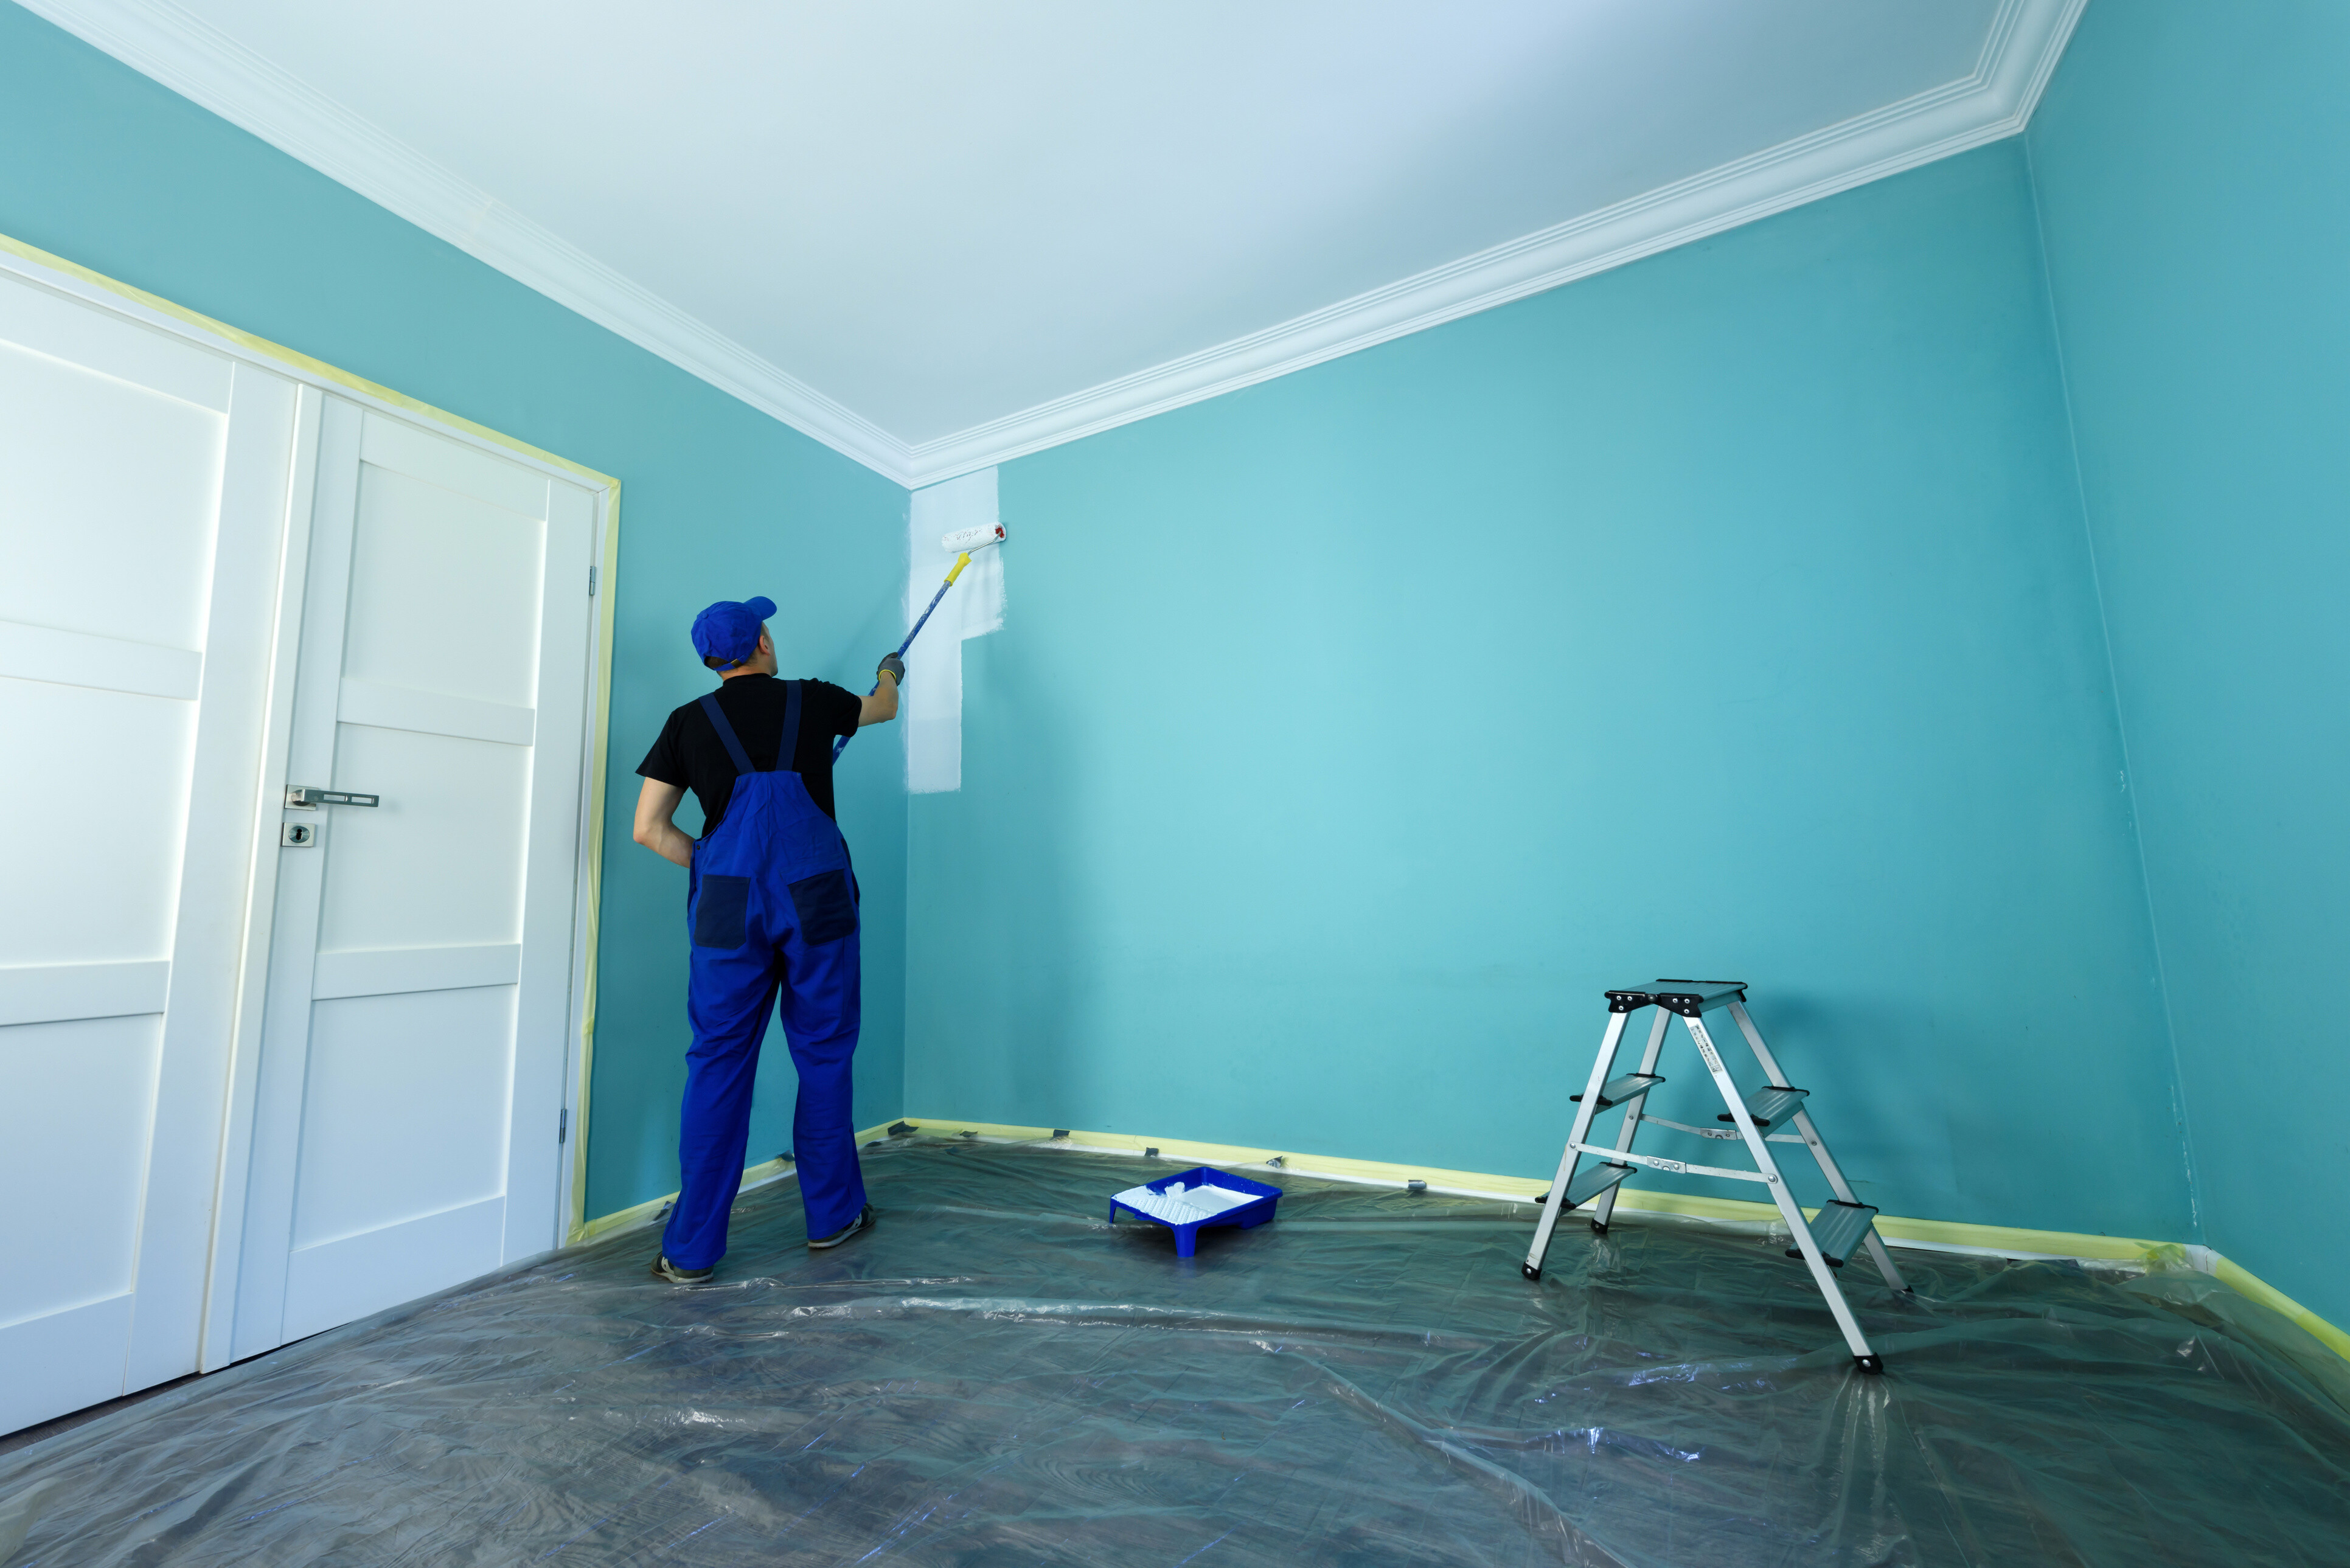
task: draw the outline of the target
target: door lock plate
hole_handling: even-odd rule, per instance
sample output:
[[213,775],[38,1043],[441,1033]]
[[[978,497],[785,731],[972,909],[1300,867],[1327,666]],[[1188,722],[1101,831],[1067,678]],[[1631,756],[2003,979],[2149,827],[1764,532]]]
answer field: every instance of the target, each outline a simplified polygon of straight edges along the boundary
[[284,823],[281,827],[281,845],[286,846],[311,846],[316,844],[317,836],[317,825],[306,823]]

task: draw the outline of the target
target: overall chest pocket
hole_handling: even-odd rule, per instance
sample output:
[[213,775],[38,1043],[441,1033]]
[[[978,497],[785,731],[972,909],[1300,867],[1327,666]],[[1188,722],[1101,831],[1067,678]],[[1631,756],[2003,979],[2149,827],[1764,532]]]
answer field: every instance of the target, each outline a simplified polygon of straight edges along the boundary
[[847,870],[830,870],[790,883],[789,887],[804,940],[812,944],[827,943],[846,937],[858,929],[858,912]]
[[750,878],[745,877],[705,875],[701,877],[692,926],[692,941],[695,946],[726,949],[742,947],[747,940],[746,922]]

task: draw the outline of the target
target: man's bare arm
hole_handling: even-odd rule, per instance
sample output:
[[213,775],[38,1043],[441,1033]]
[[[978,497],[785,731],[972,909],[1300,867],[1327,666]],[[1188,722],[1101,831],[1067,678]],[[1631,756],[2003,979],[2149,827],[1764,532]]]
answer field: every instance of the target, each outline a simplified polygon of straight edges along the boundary
[[863,698],[859,720],[859,728],[893,720],[897,714],[899,703],[899,679],[885,666],[879,673],[876,690]]
[[690,867],[694,840],[673,824],[672,817],[685,793],[684,787],[649,778],[644,779],[635,814],[634,839],[680,867]]

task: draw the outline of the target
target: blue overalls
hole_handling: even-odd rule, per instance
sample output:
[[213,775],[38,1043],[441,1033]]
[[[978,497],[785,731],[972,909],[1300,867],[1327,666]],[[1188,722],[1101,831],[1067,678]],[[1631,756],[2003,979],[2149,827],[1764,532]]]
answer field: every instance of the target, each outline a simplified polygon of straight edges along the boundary
[[754,1080],[763,1039],[781,990],[782,1020],[799,1083],[792,1140],[809,1237],[829,1236],[855,1220],[867,1201],[853,1136],[851,1064],[860,1024],[858,908],[845,840],[793,769],[802,703],[802,683],[790,681],[776,769],[756,772],[712,693],[700,700],[739,774],[719,828],[697,843],[690,868],[689,920],[691,949],[688,1009],[692,1033],[681,1129],[681,1189],[664,1236],[664,1254],[681,1269],[712,1267],[724,1252],[729,1212],[741,1188]]

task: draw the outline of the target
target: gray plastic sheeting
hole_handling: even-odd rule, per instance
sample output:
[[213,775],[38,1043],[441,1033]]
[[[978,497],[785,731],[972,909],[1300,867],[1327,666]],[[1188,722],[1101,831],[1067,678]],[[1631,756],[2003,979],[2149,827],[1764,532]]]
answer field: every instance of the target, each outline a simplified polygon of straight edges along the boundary
[[867,1153],[879,1229],[834,1252],[808,1254],[789,1183],[747,1196],[715,1283],[675,1289],[647,1279],[650,1231],[613,1238],[313,1339],[0,1459],[0,1562],[18,1565],[621,1563],[1312,1564],[2341,1563],[2350,1560],[2350,1371],[2296,1329],[2208,1279],[1906,1253],[1915,1302],[1846,1272],[1887,1375],[1856,1374],[1804,1270],[1762,1232],[1626,1214],[1606,1240],[1564,1226],[1539,1287],[1519,1277],[1533,1208],[1291,1178],[1274,1224],[1206,1232],[1189,1263],[1159,1227],[1105,1223],[1107,1196],[1165,1163],[1014,1146],[907,1138]]

